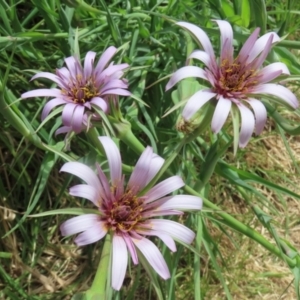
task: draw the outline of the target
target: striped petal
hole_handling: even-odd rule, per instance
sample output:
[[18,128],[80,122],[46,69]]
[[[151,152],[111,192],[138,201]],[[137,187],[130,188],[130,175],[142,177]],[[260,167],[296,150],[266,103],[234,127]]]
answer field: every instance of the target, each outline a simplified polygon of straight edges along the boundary
[[57,106],[68,103],[63,99],[59,98],[55,98],[47,102],[43,109],[41,117],[42,121],[46,118],[52,109]]
[[233,57],[233,33],[232,28],[229,22],[221,20],[215,20],[219,27],[221,35],[221,56],[220,54],[221,61],[226,60],[227,60],[232,63]]
[[249,109],[245,106],[242,104],[237,105],[241,115],[241,126],[239,138],[239,147],[244,148],[248,143],[254,130],[255,123],[254,116],[250,109]]
[[172,88],[172,87],[180,81],[186,78],[194,77],[201,78],[207,80],[207,77],[204,70],[198,67],[194,66],[185,66],[187,67],[183,67],[176,71],[172,76],[166,86],[166,90],[168,90]]
[[99,192],[94,186],[90,185],[82,184],[78,184],[80,185],[76,185],[70,188],[69,193],[70,195],[87,199],[94,203],[95,205],[99,207],[100,205],[100,194]]
[[101,95],[112,95],[127,96],[131,96],[131,92],[130,92],[127,90],[119,88],[114,88],[116,89],[111,89],[101,93],[103,94]]
[[122,236],[126,244],[128,250],[131,256],[131,258],[134,264],[137,265],[138,263],[138,257],[137,252],[131,237],[127,234],[123,234],[123,236]]
[[73,116],[72,119],[72,127],[75,133],[80,133],[82,131],[84,116],[84,106],[78,105],[77,105],[74,110]]
[[145,203],[148,203],[156,200],[180,188],[185,185],[181,178],[178,176],[173,176],[166,179],[150,189],[146,194],[145,196],[146,198]]
[[214,97],[216,96],[216,94],[211,92],[201,90],[197,92],[196,92],[188,101],[183,110],[182,114],[183,118],[187,121],[191,119],[194,114],[206,103]]
[[267,94],[280,98],[293,108],[296,109],[299,105],[297,98],[290,90],[280,85],[276,84],[263,84],[258,86],[257,86],[252,90],[250,94]]
[[220,131],[224,124],[227,118],[230,111],[232,102],[230,100],[226,99],[221,96],[218,101],[212,120],[211,126],[213,132],[217,133]]
[[209,66],[210,62],[210,57],[205,51],[199,50],[195,50],[189,55],[188,59],[197,59],[204,63],[207,66]]
[[240,51],[238,56],[238,60],[243,63],[244,62],[248,59],[249,54],[251,51],[256,41],[260,31],[260,28],[256,28],[246,41]]
[[105,112],[109,111],[108,110],[108,107],[107,102],[103,99],[99,97],[95,97],[89,102],[95,105]]
[[99,139],[105,151],[107,157],[110,170],[110,174],[111,180],[113,186],[117,186],[121,180],[122,165],[121,158],[119,150],[116,145],[111,138],[104,136],[100,137],[99,138]]
[[111,65],[106,68],[102,73],[97,76],[97,81],[102,81],[114,79],[118,79],[122,76],[123,72],[123,70],[129,67],[130,66],[126,63],[122,63],[124,64]]
[[107,229],[105,226],[104,222],[99,222],[96,225],[87,229],[82,233],[77,236],[74,241],[79,246],[83,246],[89,244],[91,244],[96,242],[103,238],[107,233]]
[[169,209],[171,210],[152,210],[143,212],[142,215],[145,218],[161,217],[164,216],[178,215],[182,215],[185,214],[181,211],[175,210]]
[[270,51],[272,46],[273,35],[271,35],[267,41],[263,50],[259,56],[254,60],[251,66],[254,70],[257,69],[259,69],[261,67]]
[[261,84],[266,83],[278,77],[279,75],[284,74],[289,75],[290,73],[287,67],[284,63],[278,62],[274,63],[273,63],[263,68],[257,75],[259,78],[259,83]]
[[112,283],[112,287],[116,290],[120,290],[122,286],[125,277],[128,261],[128,254],[126,244],[123,238],[122,237],[115,234],[113,237],[112,250],[112,278],[111,276]]
[[58,98],[63,96],[60,90],[58,89],[52,88],[54,89],[39,89],[23,93],[21,96],[21,98],[26,99],[24,98],[41,97],[58,97]]
[[254,112],[255,120],[255,132],[258,136],[261,133],[264,128],[265,125],[267,120],[267,112],[265,107],[261,101],[252,98],[248,98],[247,102],[249,103],[252,108]]
[[136,165],[131,175],[128,183],[128,187],[135,193],[141,190],[145,187],[147,180],[148,171],[149,171],[153,154],[153,150],[152,148],[148,146],[143,152],[136,164]]
[[143,239],[132,239],[135,245],[142,253],[146,259],[149,263],[149,264],[163,279],[167,279],[171,276],[170,275],[167,265],[162,255],[157,247],[149,240],[145,238],[141,238]]
[[80,63],[78,59],[73,56],[72,56],[65,58],[65,62],[72,78],[75,79],[77,79],[77,75],[82,74],[82,68]]
[[[109,182],[103,171],[98,163],[96,163],[96,166],[99,179],[100,182],[102,187],[100,191],[99,191],[101,194],[101,198],[102,196],[103,200],[110,199],[110,198],[112,194],[110,188]],[[103,190],[103,194],[102,192]]]
[[269,40],[270,36],[272,36],[272,43],[276,43],[276,42],[280,41],[280,39],[278,35],[274,32],[269,32],[259,38],[254,44],[250,52],[247,60],[246,63],[250,63],[251,62],[264,50],[268,40]]
[[122,80],[118,79],[111,79],[111,80],[107,82],[104,86],[101,87],[100,93],[103,94],[103,93],[112,89],[120,88],[121,89],[127,89],[129,85]]
[[88,51],[85,57],[84,64],[84,74],[85,80],[87,80],[91,77],[93,70],[94,62],[96,54],[96,53],[92,51]]
[[60,228],[62,236],[67,236],[79,233],[84,231],[94,226],[98,226],[98,225],[100,221],[100,216],[95,214],[85,214],[83,215],[77,216],[70,219],[61,224]]
[[54,82],[61,87],[66,87],[64,83],[59,77],[54,74],[47,72],[40,72],[38,73],[31,78],[31,80],[34,80],[38,78],[45,78],[50,80]]
[[195,237],[195,233],[191,230],[185,226],[181,224],[174,221],[162,219],[154,219],[149,221],[151,221],[152,230],[153,229],[162,232],[164,232],[168,234],[176,240],[182,241],[183,242],[190,245]]
[[60,170],[60,172],[66,172],[76,176],[80,178],[84,181],[89,185],[93,186],[96,190],[101,190],[101,186],[97,176],[94,172],[94,171],[84,164],[79,162],[68,162],[64,164]]
[[64,126],[60,127],[60,128],[56,130],[55,135],[56,136],[60,134],[66,133],[70,133],[68,132],[72,131],[72,128],[67,126]]
[[77,104],[71,103],[67,103],[64,107],[62,114],[62,121],[65,126],[72,127],[72,123],[73,117],[74,112],[77,106]]
[[155,230],[151,230],[149,231],[139,231],[140,234],[144,234],[148,236],[156,236],[161,239],[172,252],[175,252],[177,250],[176,247],[175,243],[171,236],[165,233],[163,233],[160,231]]
[[117,51],[117,49],[113,46],[109,46],[111,47],[107,48],[100,58],[95,68],[95,73],[96,73],[100,74],[104,69],[105,67],[109,62],[115,54]]
[[155,176],[161,168],[163,165],[165,161],[163,158],[154,153],[153,153],[150,166],[147,174],[146,183],[145,185],[147,185]]
[[62,80],[66,85],[72,80],[71,75],[69,71],[66,67],[63,67],[59,69],[56,69],[56,74],[59,78],[63,79]]
[[200,28],[193,24],[185,22],[177,22],[176,24],[188,30],[193,34],[196,39],[196,40],[203,48],[208,54],[212,60],[215,58],[213,48],[211,43],[206,33]]
[[[200,210],[202,207],[202,199],[198,197],[194,196],[186,195],[176,195],[174,196],[166,197],[159,200],[162,204],[158,206],[157,205],[157,210],[184,210],[182,211],[189,210]],[[148,205],[147,208],[148,210]]]

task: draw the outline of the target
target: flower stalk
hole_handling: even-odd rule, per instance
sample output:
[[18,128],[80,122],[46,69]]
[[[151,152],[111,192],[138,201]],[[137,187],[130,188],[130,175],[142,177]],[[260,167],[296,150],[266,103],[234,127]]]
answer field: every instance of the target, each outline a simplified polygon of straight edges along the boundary
[[111,240],[111,235],[107,233],[105,240],[101,255],[100,261],[98,266],[97,271],[92,284],[91,288],[86,292],[87,298],[87,300],[91,299],[96,296],[99,297],[96,299],[106,299],[105,294],[106,294],[107,280],[108,280],[107,275],[107,274],[111,273],[109,271],[110,260],[111,248],[112,245]]
[[116,137],[123,141],[126,145],[130,145],[130,147],[135,153],[139,155],[143,152],[145,148],[132,132],[131,128],[131,124],[126,120],[122,118],[121,119],[120,121],[116,121],[116,120],[109,117],[109,119],[115,131]]

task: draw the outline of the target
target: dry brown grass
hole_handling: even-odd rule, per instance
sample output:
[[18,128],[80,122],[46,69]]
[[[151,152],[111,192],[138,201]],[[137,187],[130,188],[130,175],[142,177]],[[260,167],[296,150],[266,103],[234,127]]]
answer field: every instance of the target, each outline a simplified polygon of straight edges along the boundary
[[[296,299],[292,272],[285,263],[248,238],[231,232],[231,236],[239,247],[235,247],[225,235],[220,235],[220,231],[210,227],[210,233],[219,240],[218,244],[227,267],[222,268],[233,299],[265,299],[270,300],[279,299],[292,300]],[[299,176],[280,136],[274,132],[274,124],[269,122],[267,131],[259,139],[253,140],[247,147],[241,165],[246,161],[246,168],[258,172],[270,181],[288,188],[300,195]],[[300,207],[300,201],[270,190],[263,186],[256,185],[256,187],[270,202],[263,207],[261,203],[257,204],[264,212],[272,217],[272,222],[279,236],[289,241],[296,249],[300,249],[300,227],[299,223]],[[246,222],[274,244],[276,244],[266,228],[262,226],[253,213],[251,209],[239,195],[225,182],[221,182],[214,191],[216,195],[222,193],[224,210],[233,214],[242,221]],[[221,285],[218,281],[216,285],[208,283],[208,291],[205,299],[226,299]],[[299,137],[287,137],[293,155],[298,163],[300,159],[300,148]],[[253,203],[258,203],[257,199],[253,198]]]

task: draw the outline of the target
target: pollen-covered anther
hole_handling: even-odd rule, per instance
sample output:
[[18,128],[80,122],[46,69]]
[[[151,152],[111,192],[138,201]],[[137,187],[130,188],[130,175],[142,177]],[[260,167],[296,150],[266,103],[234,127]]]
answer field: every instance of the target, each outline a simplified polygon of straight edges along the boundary
[[144,206],[144,201],[140,198],[135,195],[129,190],[124,193],[120,199],[116,199],[113,203],[111,207],[105,209],[106,211],[106,223],[107,227],[115,231],[128,232],[132,230],[142,219],[142,213]]
[[231,65],[227,59],[226,59],[221,63],[219,84],[216,85],[216,92],[224,96],[232,96],[234,93],[236,97],[238,95],[235,93],[243,93],[247,92],[249,88],[257,84],[257,80],[255,80],[256,76],[255,70],[251,69],[248,70],[243,66],[235,60]]
[[91,100],[95,97],[99,95],[96,88],[89,82],[89,84],[87,84],[84,86],[80,86],[80,84],[78,83],[72,88],[68,94],[68,95],[73,102],[79,104],[83,104],[90,101]]

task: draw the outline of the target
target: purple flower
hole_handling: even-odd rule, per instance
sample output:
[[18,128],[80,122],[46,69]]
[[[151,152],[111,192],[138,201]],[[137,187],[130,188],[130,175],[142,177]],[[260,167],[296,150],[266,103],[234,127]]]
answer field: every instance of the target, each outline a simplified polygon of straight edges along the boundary
[[174,221],[154,218],[162,216],[183,214],[182,210],[200,210],[202,206],[202,200],[198,197],[186,195],[165,196],[185,185],[179,176],[174,176],[164,180],[145,193],[141,192],[159,171],[165,160],[153,153],[152,147],[147,147],[140,157],[125,187],[124,183],[125,179],[121,172],[122,167],[120,153],[117,147],[109,137],[99,137],[105,151],[108,161],[110,173],[109,181],[97,163],[97,175],[87,166],[78,162],[68,162],[62,167],[61,171],[67,172],[79,177],[87,183],[74,186],[69,190],[71,195],[88,199],[98,207],[100,214],[87,214],[74,217],[63,223],[60,228],[63,236],[81,233],[75,238],[75,243],[79,246],[93,243],[103,238],[107,233],[112,235],[112,287],[118,291],[121,287],[125,276],[128,260],[128,252],[130,253],[133,263],[138,264],[137,249],[141,252],[158,274],[165,279],[169,278],[170,274],[164,258],[156,246],[146,237],[155,236],[161,239],[171,251],[176,251],[174,239],[189,244],[193,241],[195,234],[185,226]]
[[239,110],[241,118],[241,124],[239,140],[239,146],[245,148],[255,128],[255,133],[260,134],[263,129],[266,122],[267,112],[263,103],[255,98],[260,97],[265,94],[270,98],[278,102],[287,104],[293,108],[298,108],[298,101],[295,95],[288,89],[278,84],[268,83],[272,81],[282,74],[290,74],[285,64],[278,62],[274,63],[262,68],[262,65],[266,58],[273,44],[281,40],[275,32],[271,32],[264,35],[257,39],[260,29],[258,28],[252,33],[241,49],[236,58],[234,58],[233,37],[233,32],[231,26],[227,21],[217,21],[221,34],[221,49],[218,61],[215,57],[212,45],[208,37],[204,31],[198,27],[192,24],[184,22],[177,22],[178,25],[192,33],[196,41],[203,47],[204,51],[200,50],[196,50],[187,58],[200,60],[205,66],[204,69],[194,66],[186,66],[176,71],[167,84],[166,90],[168,90],[181,80],[190,77],[197,77],[206,80],[210,84],[210,88],[199,91],[189,98],[183,110],[182,115],[185,120],[189,121],[196,112],[206,103],[211,100],[216,102],[216,106],[211,125],[213,131],[217,133],[221,130],[227,118],[233,104],[236,105]]
[[116,95],[125,96],[129,96],[128,85],[126,80],[122,78],[124,69],[128,67],[128,64],[120,64],[114,65],[113,62],[107,65],[117,51],[116,47],[110,46],[102,55],[96,65],[94,64],[96,53],[91,51],[86,54],[83,67],[77,57],[72,56],[65,59],[66,67],[56,70],[56,75],[48,72],[41,72],[32,77],[32,79],[45,78],[52,80],[60,88],[43,89],[39,89],[27,92],[21,95],[22,98],[41,97],[55,97],[45,105],[42,114],[42,120],[45,119],[53,108],[60,105],[64,105],[62,116],[62,122],[64,126],[58,129],[56,134],[73,131],[77,133],[81,132],[84,128],[89,127],[89,122],[90,118],[99,120],[100,116],[93,110],[93,106],[102,110],[106,113],[109,111],[108,103],[109,98],[115,99]]

